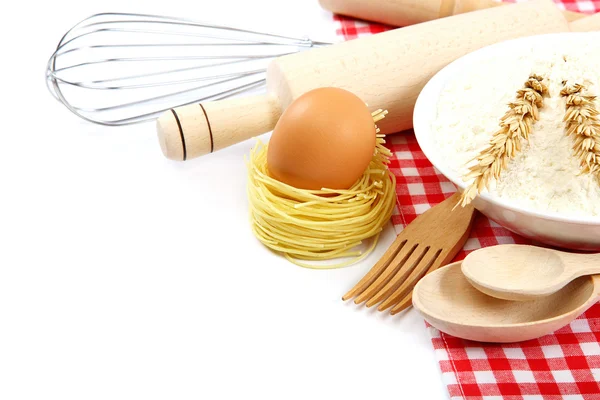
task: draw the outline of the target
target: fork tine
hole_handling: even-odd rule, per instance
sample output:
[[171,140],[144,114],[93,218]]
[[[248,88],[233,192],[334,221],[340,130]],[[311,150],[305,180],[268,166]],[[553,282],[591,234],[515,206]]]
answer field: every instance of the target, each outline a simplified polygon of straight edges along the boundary
[[394,306],[390,312],[391,315],[396,315],[396,314],[401,312],[408,308],[412,305],[412,290],[404,299],[395,306]]
[[415,251],[418,245],[407,242],[396,256],[392,260],[387,262],[388,266],[372,284],[370,285],[359,295],[354,300],[355,304],[359,304],[369,299],[384,287],[402,267],[406,261]]
[[370,307],[388,298],[388,296],[396,290],[420,263],[430,249],[428,246],[422,249],[419,246],[404,263],[401,267],[387,284],[366,302],[366,306]]
[[[475,216],[474,210],[464,210],[464,213],[471,212],[470,217],[467,221],[466,227],[461,237],[456,241],[452,247],[440,249],[435,253],[435,258],[423,265],[428,266],[422,268],[426,271],[420,275],[416,269],[399,289],[383,303],[378,308],[379,312],[393,306],[390,312],[393,316],[412,305],[412,291],[417,282],[424,276],[451,262],[467,241]],[[404,293],[405,295],[404,299],[398,301]],[[391,301],[392,299],[397,301],[396,305]],[[390,304],[385,304],[388,300]]]
[[407,241],[398,237],[380,259],[364,277],[349,291],[341,299],[345,301],[360,294],[376,280],[382,272],[387,268],[389,264],[403,248]]
[[426,273],[431,272],[436,265],[442,251],[441,249],[433,253],[432,251],[426,262],[422,262],[416,267],[405,281],[396,289],[394,293],[385,300],[378,308],[379,311],[383,311],[399,303],[403,303],[405,301],[400,301],[404,297],[412,292],[412,289],[416,284]]
[[383,256],[373,267],[342,299],[347,300],[353,297],[356,305],[366,301],[368,307],[382,301],[377,310],[382,311],[392,307],[391,313],[395,314],[412,305],[412,291],[418,280],[428,273],[451,261],[463,247],[468,238],[476,214],[472,204],[465,207],[454,207],[460,200],[461,194],[457,192],[444,201],[420,215],[404,228],[402,232]]

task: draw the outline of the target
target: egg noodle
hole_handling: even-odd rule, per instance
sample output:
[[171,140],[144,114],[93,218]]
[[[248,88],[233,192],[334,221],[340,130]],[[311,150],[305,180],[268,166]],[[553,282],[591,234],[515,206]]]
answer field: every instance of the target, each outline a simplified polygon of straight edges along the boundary
[[[377,134],[375,151],[372,160],[361,178],[348,190],[334,190],[330,189],[312,190],[298,189],[269,177],[267,163],[267,146],[259,142],[252,150],[248,164],[248,191],[251,225],[254,234],[264,245],[277,252],[281,253],[290,261],[302,267],[318,269],[330,269],[348,266],[362,259],[372,252],[377,243],[380,233],[389,220],[394,209],[396,180],[387,167],[391,153],[384,145],[384,135]],[[349,257],[350,260],[335,265],[313,264],[304,261],[319,261]],[[372,113],[375,123],[384,118],[387,111],[378,110]],[[373,241],[367,250],[361,251],[355,248],[371,237]]]

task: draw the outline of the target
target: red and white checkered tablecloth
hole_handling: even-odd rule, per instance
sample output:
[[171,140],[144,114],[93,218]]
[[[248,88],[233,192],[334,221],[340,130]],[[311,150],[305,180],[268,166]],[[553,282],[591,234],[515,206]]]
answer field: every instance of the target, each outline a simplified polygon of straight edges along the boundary
[[[539,339],[513,344],[483,344],[453,337],[428,326],[436,356],[439,362],[443,378],[452,399],[512,399],[543,400],[566,399],[600,400],[600,302],[567,327]],[[388,137],[388,144],[394,155],[390,167],[397,179],[397,193],[398,207],[393,219],[394,226],[400,231],[420,214],[456,192],[454,186],[432,166],[420,149],[412,131],[407,131]],[[504,243],[528,243],[528,240],[512,233],[480,214],[476,220],[470,238],[456,260],[463,259],[470,251],[482,247]],[[337,24],[337,33],[347,40],[384,31],[392,27],[338,16],[333,16]],[[600,12],[600,1],[580,0],[554,0],[561,9],[589,13]]]

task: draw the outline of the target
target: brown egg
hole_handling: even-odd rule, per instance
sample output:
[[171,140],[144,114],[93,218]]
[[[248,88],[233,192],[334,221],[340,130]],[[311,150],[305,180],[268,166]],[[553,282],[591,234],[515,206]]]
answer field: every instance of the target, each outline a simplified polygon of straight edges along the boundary
[[376,143],[376,129],[371,113],[363,101],[351,92],[338,88],[326,87],[309,91],[298,98],[285,110],[275,127],[269,143],[267,158],[268,169],[271,176],[280,181],[300,189],[318,190],[322,188],[339,189],[348,189],[363,175],[372,158]]

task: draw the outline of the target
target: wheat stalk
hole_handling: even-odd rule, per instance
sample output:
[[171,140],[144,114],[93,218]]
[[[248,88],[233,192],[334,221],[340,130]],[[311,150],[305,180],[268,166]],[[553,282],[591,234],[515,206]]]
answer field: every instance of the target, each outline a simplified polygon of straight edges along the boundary
[[567,135],[574,137],[574,154],[579,158],[583,173],[589,173],[594,174],[600,184],[600,122],[598,116],[600,113],[596,107],[595,102],[596,96],[583,95],[586,87],[580,84],[567,85],[567,83],[563,82],[564,87],[561,91],[561,95],[566,98],[566,111],[563,120],[566,124],[566,129]]
[[509,109],[500,121],[500,129],[494,133],[487,147],[481,151],[478,155],[467,164],[469,171],[464,180],[474,180],[464,191],[461,196],[460,205],[464,207],[472,201],[482,190],[487,189],[492,178],[498,179],[502,170],[506,168],[509,160],[513,158],[517,152],[521,151],[523,140],[528,140],[534,122],[539,120],[539,108],[543,107],[543,96],[548,93],[547,87],[543,82],[543,78],[537,75],[531,75],[525,83],[523,88],[518,90],[515,101],[508,104]]

